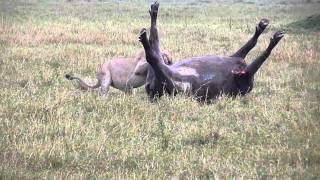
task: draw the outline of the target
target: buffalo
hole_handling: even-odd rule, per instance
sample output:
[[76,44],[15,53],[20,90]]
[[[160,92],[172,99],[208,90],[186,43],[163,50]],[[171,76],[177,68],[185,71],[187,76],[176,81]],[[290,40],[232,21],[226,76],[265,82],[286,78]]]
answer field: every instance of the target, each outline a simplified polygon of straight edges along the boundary
[[163,63],[163,58],[161,55],[159,44],[159,39],[157,27],[157,18],[159,3],[156,2],[151,5],[149,12],[151,19],[150,35],[148,40],[146,29],[142,29],[139,35],[139,39],[143,46],[145,53],[147,62],[149,63],[150,67],[149,73],[146,80],[145,88],[151,101],[155,100],[162,96],[165,93],[172,95],[179,93],[183,93],[187,95],[191,95],[201,102],[208,102],[223,94],[224,95],[234,97],[238,95],[242,96],[250,92],[253,87],[254,75],[269,56],[272,50],[285,35],[285,31],[277,31],[270,40],[270,42],[268,46],[251,64],[247,65],[244,59],[249,52],[256,44],[259,37],[268,25],[270,23],[266,18],[261,20],[256,27],[256,31],[249,41],[244,45],[235,53],[230,56],[224,57],[212,55],[188,58],[177,62],[169,66]]

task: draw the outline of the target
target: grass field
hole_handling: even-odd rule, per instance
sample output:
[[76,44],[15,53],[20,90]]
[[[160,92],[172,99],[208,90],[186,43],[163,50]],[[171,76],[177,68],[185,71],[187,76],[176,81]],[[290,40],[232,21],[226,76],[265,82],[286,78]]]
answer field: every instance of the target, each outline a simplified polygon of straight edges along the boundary
[[0,1],[0,179],[85,179],[89,178],[176,179],[214,179],[225,179],[225,177],[271,179],[320,179],[320,3],[315,0],[310,2],[295,0],[240,0],[236,1],[210,0],[206,1],[186,0],[177,1],[162,0],[159,14],[159,28],[162,47],[171,51],[174,61],[187,57],[211,54],[230,55],[251,37],[260,18],[269,18],[272,24],[260,38],[256,47],[247,58],[248,63],[266,48],[272,33],[279,29],[286,29],[288,33],[275,49],[270,57],[255,77],[255,86],[252,92],[244,97],[232,99],[223,96],[210,105],[200,105],[191,97],[179,96],[174,98],[165,96],[158,103],[150,104],[143,88],[137,89],[133,95],[127,95],[113,88],[106,98],[102,98],[97,91],[86,92],[76,89],[75,85],[64,79],[64,74],[72,72],[94,83],[97,66],[105,59],[122,56],[134,56],[143,49],[137,39],[140,28],[149,27],[149,16],[148,11],[151,1],[136,0],[99,2],[93,1],[60,1],[28,0],[24,1]]

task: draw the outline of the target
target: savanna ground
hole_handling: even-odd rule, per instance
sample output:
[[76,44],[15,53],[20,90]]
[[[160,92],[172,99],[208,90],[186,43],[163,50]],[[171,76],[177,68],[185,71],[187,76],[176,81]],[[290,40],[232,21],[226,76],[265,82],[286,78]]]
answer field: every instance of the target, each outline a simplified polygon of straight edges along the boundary
[[83,92],[64,78],[64,74],[72,72],[94,83],[97,66],[105,59],[121,56],[133,56],[143,49],[137,39],[140,28],[149,27],[149,18],[148,11],[151,1],[110,1],[104,2],[88,1],[45,1],[29,0],[25,1],[0,1],[1,22],[0,27],[0,179],[33,179],[44,178],[83,179],[96,177],[105,178],[144,178],[148,179],[187,178],[223,178],[228,177],[316,179],[320,178],[320,78],[320,3],[315,0],[310,2],[294,0],[270,1],[257,0],[229,1],[161,1],[159,16],[159,26],[162,48],[170,50],[175,61],[186,57],[210,54],[229,55],[237,50],[253,33],[256,25],[261,18],[269,18],[272,24],[260,38],[257,46],[247,58],[248,63],[266,47],[273,32],[279,29],[285,29],[289,32],[274,50],[271,56],[256,75],[255,88],[250,94],[244,97],[232,99],[223,96],[210,105],[201,105],[191,98],[180,96],[174,98],[164,97],[157,103],[151,104],[148,100],[143,87],[136,90],[133,95],[127,95],[113,88],[105,99],[100,96],[99,91]]

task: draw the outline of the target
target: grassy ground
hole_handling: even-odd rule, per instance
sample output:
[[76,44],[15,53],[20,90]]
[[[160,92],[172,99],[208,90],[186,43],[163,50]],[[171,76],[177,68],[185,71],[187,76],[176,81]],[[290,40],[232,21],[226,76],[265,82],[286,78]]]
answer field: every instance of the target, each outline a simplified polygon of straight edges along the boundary
[[0,179],[33,179],[44,178],[83,179],[95,177],[106,178],[186,178],[223,178],[227,177],[316,179],[320,178],[320,80],[320,20],[319,15],[320,3],[313,1],[309,3],[288,0],[276,1],[255,0],[223,1],[162,1],[159,17],[159,25],[162,47],[171,51],[175,62],[185,57],[210,54],[229,55],[236,51],[253,33],[256,24],[262,18],[269,18],[272,23],[268,30],[260,38],[257,46],[247,58],[248,63],[266,47],[273,32],[278,29],[287,29],[288,33],[275,49],[272,55],[257,74],[254,89],[247,97],[233,99],[222,97],[210,105],[201,105],[191,98],[180,96],[175,98],[164,97],[156,104],[152,104],[148,101],[143,88],[137,89],[133,95],[126,95],[112,88],[106,99],[101,98],[98,91],[84,92],[75,88],[73,84],[64,79],[64,74],[71,72],[82,76],[93,82],[97,65],[105,58],[124,56],[133,56],[143,49],[137,40],[139,29],[149,26],[148,10],[150,2],[138,1],[79,2],[47,1],[29,1],[0,1],[0,8]]

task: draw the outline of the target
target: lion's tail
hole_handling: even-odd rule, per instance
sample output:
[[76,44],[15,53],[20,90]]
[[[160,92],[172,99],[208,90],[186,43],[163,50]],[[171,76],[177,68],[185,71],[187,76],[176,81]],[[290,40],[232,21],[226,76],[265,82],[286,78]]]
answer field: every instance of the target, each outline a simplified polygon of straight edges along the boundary
[[101,86],[100,81],[97,82],[96,85],[90,86],[92,85],[89,85],[86,83],[80,78],[73,76],[69,74],[66,74],[65,77],[66,79],[71,80],[77,80],[79,85],[82,90],[96,89],[97,88]]

